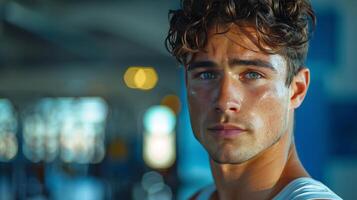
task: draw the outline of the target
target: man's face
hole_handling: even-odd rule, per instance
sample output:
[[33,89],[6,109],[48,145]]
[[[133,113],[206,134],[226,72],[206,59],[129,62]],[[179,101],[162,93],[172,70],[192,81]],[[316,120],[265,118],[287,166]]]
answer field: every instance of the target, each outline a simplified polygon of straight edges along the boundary
[[[274,144],[287,132],[291,113],[289,97],[289,88],[285,84],[287,73],[287,62],[282,56],[275,54],[267,54],[260,51],[249,38],[236,27],[224,34],[214,34],[213,30],[209,33],[208,42],[204,52],[195,53],[190,63],[187,67],[187,89],[192,128],[195,136],[208,152],[211,158],[218,163],[241,163],[250,159]],[[254,37],[254,31],[250,27],[244,30],[250,32]]]

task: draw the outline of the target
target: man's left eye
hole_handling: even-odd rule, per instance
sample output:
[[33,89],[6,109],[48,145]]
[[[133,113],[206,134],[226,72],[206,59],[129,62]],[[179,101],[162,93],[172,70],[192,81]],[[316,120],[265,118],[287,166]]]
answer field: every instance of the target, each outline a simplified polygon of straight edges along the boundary
[[244,73],[244,78],[249,79],[254,79],[252,80],[256,79],[259,79],[263,77],[260,73],[254,72],[249,72],[245,74]]

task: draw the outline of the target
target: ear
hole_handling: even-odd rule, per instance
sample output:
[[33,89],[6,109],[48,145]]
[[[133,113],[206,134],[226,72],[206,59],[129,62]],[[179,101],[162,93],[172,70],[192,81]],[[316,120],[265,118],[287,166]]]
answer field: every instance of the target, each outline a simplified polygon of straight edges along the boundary
[[291,108],[297,109],[302,103],[305,97],[309,86],[310,80],[310,73],[309,69],[304,67],[294,76],[290,85],[290,102]]

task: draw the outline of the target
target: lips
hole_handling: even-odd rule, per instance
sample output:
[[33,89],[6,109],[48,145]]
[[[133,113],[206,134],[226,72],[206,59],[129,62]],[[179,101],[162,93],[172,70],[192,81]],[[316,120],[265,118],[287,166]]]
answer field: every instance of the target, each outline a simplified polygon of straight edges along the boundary
[[244,129],[239,126],[231,124],[218,124],[213,126],[212,126],[207,129],[215,135],[215,136],[224,137],[230,137],[239,135],[247,130]]

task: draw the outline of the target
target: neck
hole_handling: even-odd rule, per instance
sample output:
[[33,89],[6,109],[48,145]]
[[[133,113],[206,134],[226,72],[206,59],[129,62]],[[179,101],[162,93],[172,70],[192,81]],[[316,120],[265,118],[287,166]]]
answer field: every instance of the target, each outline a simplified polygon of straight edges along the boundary
[[280,139],[280,140],[260,154],[245,163],[239,164],[221,164],[217,163],[212,160],[210,162],[217,189],[214,199],[226,200],[237,199],[248,199],[252,200],[257,199],[272,199],[283,187],[296,178],[309,176],[301,164],[296,151],[295,145],[291,137],[291,133],[285,133]]

